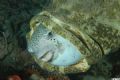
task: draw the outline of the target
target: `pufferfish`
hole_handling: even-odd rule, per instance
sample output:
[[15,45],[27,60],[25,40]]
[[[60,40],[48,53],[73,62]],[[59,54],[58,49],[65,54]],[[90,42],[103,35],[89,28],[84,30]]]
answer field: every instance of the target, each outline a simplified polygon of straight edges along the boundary
[[100,60],[101,60],[103,56],[113,52],[119,49],[120,47],[120,1],[118,0],[102,0],[104,1],[98,0],[100,1],[92,0],[52,0],[49,6],[50,7],[45,10],[39,13],[31,19],[30,24],[30,31],[27,35],[26,37],[27,41],[27,48],[28,50],[31,54],[36,62],[41,68],[50,72],[61,73],[65,74],[70,73],[86,72],[90,67],[91,65],[96,63]]

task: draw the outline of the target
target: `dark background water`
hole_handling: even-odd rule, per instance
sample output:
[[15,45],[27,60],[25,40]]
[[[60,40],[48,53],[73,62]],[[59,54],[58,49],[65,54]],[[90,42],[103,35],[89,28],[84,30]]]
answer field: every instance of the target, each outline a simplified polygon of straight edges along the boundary
[[[25,37],[26,33],[30,30],[29,27],[29,22],[32,17],[39,12],[43,10],[45,6],[47,6],[50,2],[50,0],[0,0],[0,80],[5,80],[10,75],[17,74],[15,75],[20,75],[23,79],[24,80],[28,80],[30,75],[29,74],[28,68],[32,69],[31,68],[31,65],[33,65],[34,67],[38,64],[32,64],[35,62],[29,58],[32,56],[28,55],[28,54],[26,50],[26,42]],[[119,50],[116,52],[106,56],[100,61],[97,64],[93,65],[89,71],[84,73],[70,74],[66,75],[69,79],[70,80],[105,80],[109,78],[116,77],[120,77],[120,50]],[[41,76],[45,77],[48,75],[50,75],[50,73],[46,74],[42,74]],[[41,69],[37,71],[40,72],[42,72],[43,73]],[[59,79],[55,79],[53,80],[57,80]],[[60,76],[58,75],[57,75],[58,77]],[[61,80],[60,77],[59,80]],[[26,69],[27,67],[27,71]],[[46,80],[46,78],[44,79]]]

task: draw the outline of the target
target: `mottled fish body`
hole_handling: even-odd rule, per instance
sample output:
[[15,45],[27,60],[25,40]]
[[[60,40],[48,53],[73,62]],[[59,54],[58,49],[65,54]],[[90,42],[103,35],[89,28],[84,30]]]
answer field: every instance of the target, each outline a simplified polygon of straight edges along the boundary
[[[53,0],[50,4],[49,8],[33,17],[30,23],[30,25],[31,31],[27,34],[28,50],[30,52],[31,52],[35,60],[42,68],[47,70],[51,72],[66,73],[71,73],[84,72],[88,70],[90,66],[91,65],[97,62],[105,55],[115,51],[119,49],[120,47],[120,1],[118,0],[107,0],[95,2],[97,1],[94,0]],[[111,7],[113,9],[108,9]]]

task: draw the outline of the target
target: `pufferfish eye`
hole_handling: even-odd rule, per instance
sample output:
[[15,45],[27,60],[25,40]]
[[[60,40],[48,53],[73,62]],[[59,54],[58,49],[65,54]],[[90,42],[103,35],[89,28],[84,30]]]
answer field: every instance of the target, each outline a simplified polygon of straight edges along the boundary
[[53,32],[51,31],[50,32],[49,31],[47,35],[49,39],[53,37]]
[[54,33],[50,32],[49,31],[48,36],[52,36],[53,34]]

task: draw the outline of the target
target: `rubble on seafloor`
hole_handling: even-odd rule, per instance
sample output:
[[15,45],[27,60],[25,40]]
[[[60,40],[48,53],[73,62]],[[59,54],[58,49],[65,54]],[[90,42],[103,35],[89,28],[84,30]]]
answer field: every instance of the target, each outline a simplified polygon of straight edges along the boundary
[[[30,20],[34,15],[42,10],[44,6],[48,5],[49,1],[49,0],[8,0],[0,0],[0,80],[11,80],[8,78],[16,78],[11,75],[16,75],[20,77],[21,79],[22,80],[98,80],[99,77],[99,80],[106,80],[106,78],[116,77],[120,77],[120,68],[119,70],[120,64],[120,54],[119,56],[120,51],[119,51],[114,54],[106,56],[105,57],[103,60],[96,64],[92,66],[90,70],[88,72],[75,74],[61,75],[54,75],[56,74],[51,75],[51,73],[49,73],[41,69],[34,61],[29,53],[27,52],[26,47],[26,43],[25,36],[26,34],[29,30],[29,22]],[[18,77],[17,79],[19,80]]]

